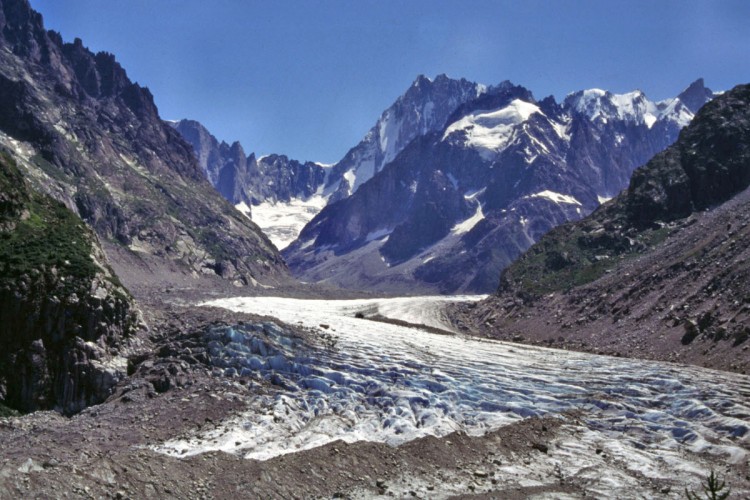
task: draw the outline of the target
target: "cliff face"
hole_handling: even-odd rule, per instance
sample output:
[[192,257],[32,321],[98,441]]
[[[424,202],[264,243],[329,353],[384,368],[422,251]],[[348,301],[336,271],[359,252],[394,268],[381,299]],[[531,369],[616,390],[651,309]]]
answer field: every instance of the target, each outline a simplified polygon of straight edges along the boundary
[[126,73],[110,53],[90,53],[80,40],[65,44],[58,34],[44,30],[40,16],[23,0],[1,0],[0,5],[0,143],[10,151],[35,187],[59,200],[85,220],[103,240],[134,261],[141,259],[149,264],[145,277],[158,277],[161,269],[177,269],[187,277],[217,276],[240,286],[261,282],[271,284],[288,279],[288,271],[279,254],[255,225],[216,193],[203,174],[189,146],[172,127],[161,120],[149,90],[129,80]]
[[216,139],[203,125],[196,121],[184,119],[171,124],[192,147],[199,164],[208,180],[225,198],[234,204],[245,203],[250,210],[252,205],[263,203],[287,203],[294,199],[306,199],[314,195],[324,184],[327,177],[326,167],[313,162],[301,162],[291,159],[284,155],[270,155],[257,158],[253,152],[247,157],[242,146],[238,141],[231,144]]
[[24,411],[54,409],[70,414],[106,399],[115,383],[125,375],[124,358],[118,358],[117,354],[138,324],[132,298],[110,269],[95,235],[83,222],[60,203],[30,189],[14,162],[5,152],[0,157],[0,345],[0,398],[5,405]]

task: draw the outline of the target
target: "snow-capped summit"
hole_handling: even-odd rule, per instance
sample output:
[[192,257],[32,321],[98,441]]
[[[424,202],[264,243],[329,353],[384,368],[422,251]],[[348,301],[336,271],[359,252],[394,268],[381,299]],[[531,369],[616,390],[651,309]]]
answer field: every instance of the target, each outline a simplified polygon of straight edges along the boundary
[[476,98],[488,90],[485,86],[462,79],[456,80],[442,74],[431,80],[423,75],[419,75],[403,95],[385,111],[359,144],[353,148],[334,166],[326,184],[326,190],[334,191],[333,200],[337,200],[352,194],[365,182],[375,175],[414,139],[443,127],[449,116],[461,105]]
[[643,92],[638,90],[622,94],[616,94],[596,88],[575,92],[568,95],[564,102],[566,106],[577,112],[588,116],[594,123],[606,123],[610,120],[617,119],[637,124],[644,124],[651,129],[659,119],[675,123],[682,127],[686,126],[700,107],[714,95],[710,90],[706,89],[702,78],[692,83],[688,88],[676,97],[659,101],[650,101]]
[[[572,93],[559,105],[551,96],[538,102],[528,89],[506,82],[494,87],[469,86],[477,96],[458,104],[439,128],[413,128],[415,118],[421,118],[428,102],[424,89],[436,84],[421,76],[403,97],[386,112],[353,154],[336,166],[349,166],[345,173],[362,172],[351,165],[368,165],[375,173],[369,181],[349,185],[357,188],[346,198],[318,214],[283,254],[297,276],[307,281],[324,281],[346,287],[394,292],[482,292],[494,290],[500,270],[554,226],[583,217],[627,186],[631,172],[676,140],[679,130],[693,118],[693,111],[678,97],[653,103],[640,89],[620,95],[596,88]],[[414,139],[391,158],[390,145],[398,130],[408,123]],[[697,84],[691,94],[707,100],[708,96]],[[376,159],[384,165],[375,170]]]
[[605,123],[616,119],[637,124],[645,124],[648,128],[652,127],[659,117],[660,113],[657,104],[647,99],[644,93],[639,90],[622,94],[615,94],[599,89],[590,89],[569,94],[564,103],[574,111],[586,115],[593,122]]

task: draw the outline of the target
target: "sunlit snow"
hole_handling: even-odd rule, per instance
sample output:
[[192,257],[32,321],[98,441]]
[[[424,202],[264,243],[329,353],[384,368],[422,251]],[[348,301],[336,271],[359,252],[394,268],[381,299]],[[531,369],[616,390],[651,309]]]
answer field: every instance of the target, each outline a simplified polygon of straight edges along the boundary
[[[307,199],[294,198],[288,202],[264,202],[259,205],[254,205],[250,210],[252,220],[258,225],[280,251],[293,242],[307,223],[326,206],[327,198],[319,194],[317,194]],[[247,214],[248,208],[246,204],[240,203],[235,207]]]
[[530,195],[524,198],[544,198],[559,204],[559,203],[572,204],[581,206],[582,204],[575,198],[571,196],[558,193],[548,190],[544,190],[544,191]]
[[479,203],[477,203],[477,207],[475,212],[472,216],[465,220],[455,225],[451,230],[452,234],[458,235],[463,234],[468,232],[476,226],[479,222],[485,218],[482,209],[482,205]]
[[490,111],[478,111],[468,115],[451,124],[446,130],[443,136],[443,141],[456,131],[466,134],[465,145],[476,148],[486,157],[503,149],[511,142],[516,125],[525,122],[533,113],[541,113],[540,109],[534,104],[523,101],[519,99],[515,99],[507,106],[501,109]]
[[637,124],[643,124],[651,129],[660,119],[667,119],[676,123],[681,127],[685,126],[692,120],[693,115],[678,98],[655,102],[649,100],[643,92],[637,90],[632,92],[621,94],[613,94],[600,89],[589,89],[575,94],[574,109],[579,112],[587,115],[593,121],[599,120],[606,123],[609,118],[615,118]]

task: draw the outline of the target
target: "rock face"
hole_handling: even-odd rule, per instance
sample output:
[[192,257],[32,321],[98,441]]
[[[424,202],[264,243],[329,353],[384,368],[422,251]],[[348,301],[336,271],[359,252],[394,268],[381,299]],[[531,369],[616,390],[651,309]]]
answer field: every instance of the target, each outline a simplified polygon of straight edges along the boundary
[[311,162],[302,163],[282,155],[272,155],[256,158],[254,154],[246,156],[239,141],[229,145],[225,142],[220,142],[199,122],[192,120],[182,120],[171,124],[192,146],[199,163],[209,181],[225,198],[234,204],[244,203],[249,207],[265,202],[288,202],[295,198],[306,199],[312,196],[322,187],[327,176],[327,169],[322,165]]
[[93,227],[102,240],[115,268],[121,271],[120,261],[144,262],[143,280],[158,279],[164,268],[192,278],[218,276],[239,286],[259,282],[271,284],[288,279],[288,271],[277,251],[256,226],[216,193],[203,174],[189,146],[174,129],[160,119],[149,90],[131,82],[112,54],[89,52],[80,40],[65,44],[57,33],[44,31],[40,14],[33,11],[25,0],[4,0],[0,1],[0,143],[10,151],[35,187],[60,200]]
[[750,298],[750,177],[750,85],[741,85],[708,102],[681,133],[677,142],[635,172],[628,189],[583,220],[553,229],[502,273],[498,294],[467,313],[474,326],[502,339],[521,331],[526,340],[540,341],[554,345],[614,354],[687,362],[746,373],[750,371],[748,302]]
[[[306,281],[328,281],[345,287],[373,289],[390,292],[488,292],[496,289],[498,273],[550,229],[566,221],[580,219],[626,186],[632,171],[675,140],[681,128],[693,118],[692,110],[680,97],[659,102],[649,101],[641,91],[618,95],[596,89],[572,93],[560,104],[550,97],[537,102],[528,89],[505,82],[497,86],[460,93],[443,124],[434,129],[424,126],[400,152],[372,157],[390,160],[367,182],[360,185],[352,195],[328,206],[303,229],[297,241],[284,250],[284,256],[296,275]],[[698,81],[682,94],[693,108],[713,94]],[[387,111],[380,123],[389,123]]]
[[326,189],[332,191],[331,202],[335,202],[352,194],[361,186],[380,171],[390,162],[414,139],[443,128],[449,116],[460,106],[478,97],[487,91],[486,86],[462,79],[456,80],[442,74],[431,80],[422,75],[418,76],[408,90],[401,96],[385,111],[359,144],[347,152],[343,159],[334,165],[330,175],[326,181]]
[[125,376],[124,358],[117,358],[118,352],[138,324],[132,298],[109,267],[95,235],[81,220],[57,201],[33,191],[27,184],[15,163],[6,152],[0,155],[0,333],[0,399],[3,404],[22,411],[55,409],[69,415],[106,399],[116,382]]

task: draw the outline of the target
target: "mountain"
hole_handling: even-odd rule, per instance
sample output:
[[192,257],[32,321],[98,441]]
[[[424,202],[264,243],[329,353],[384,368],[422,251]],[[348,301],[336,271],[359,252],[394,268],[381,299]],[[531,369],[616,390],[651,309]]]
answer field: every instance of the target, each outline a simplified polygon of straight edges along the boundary
[[299,162],[282,155],[261,156],[258,160],[253,153],[245,159],[241,144],[236,142],[231,145],[218,141],[203,125],[193,120],[170,122],[193,147],[196,156],[207,178],[222,195],[251,217],[281,250],[297,238],[301,230],[325,205],[347,197],[377,173],[415,138],[442,127],[448,117],[456,108],[486,91],[485,86],[462,79],[457,81],[441,74],[433,80],[420,75],[403,95],[382,114],[380,118],[359,144],[347,152],[343,159],[332,166],[311,162]]
[[240,142],[235,142],[230,145],[223,141],[219,142],[206,128],[197,121],[184,119],[177,122],[169,122],[192,146],[199,163],[209,181],[228,200],[235,204],[257,205],[263,202],[289,202],[295,198],[308,198],[316,193],[327,177],[325,166],[317,163],[309,162],[302,163],[282,155],[273,155],[263,156],[257,159],[254,154],[246,156]]
[[131,81],[111,53],[91,53],[79,39],[65,44],[58,33],[45,30],[41,16],[24,0],[0,0],[0,259],[0,401],[19,410],[56,409],[69,415],[109,397],[113,385],[126,376],[126,354],[145,342],[135,299],[156,302],[165,288],[176,284],[187,289],[209,290],[213,287],[283,284],[292,280],[281,256],[257,226],[221,197],[204,177],[189,145],[161,119],[149,90]]
[[129,287],[160,286],[161,281],[177,281],[187,286],[202,278],[213,278],[240,286],[263,282],[271,285],[289,279],[287,268],[275,248],[257,227],[217,194],[203,174],[189,146],[172,127],[161,120],[150,92],[130,79],[111,53],[90,53],[79,39],[65,44],[58,33],[45,31],[40,14],[33,11],[25,0],[1,0],[0,19],[0,142],[11,154],[33,187],[64,203],[96,231],[115,270]]
[[240,142],[235,142],[230,145],[223,141],[219,142],[203,125],[196,121],[185,119],[170,123],[193,148],[196,157],[206,177],[222,196],[234,204],[257,224],[278,248],[284,248],[296,238],[300,231],[325,204],[328,197],[321,192],[330,169],[326,165],[310,162],[302,163],[282,155],[267,155],[256,159],[254,152],[246,157]]
[[553,229],[502,273],[498,294],[471,311],[472,323],[501,338],[521,337],[547,343],[625,355],[690,362],[734,371],[750,371],[748,304],[750,300],[750,106],[750,85],[741,85],[717,97],[703,107],[674,144],[635,172],[627,189],[585,219]]
[[621,95],[595,89],[571,93],[559,104],[551,96],[538,102],[528,89],[505,82],[491,88],[475,87],[474,96],[459,104],[438,129],[421,131],[403,150],[351,195],[327,206],[300,233],[299,239],[282,252],[296,275],[306,281],[324,281],[346,287],[405,293],[440,292],[487,292],[496,289],[498,273],[554,226],[583,217],[625,187],[633,170],[672,143],[694,114],[691,109],[714,94],[699,79],[678,97],[652,103],[640,90]]
[[485,86],[462,79],[456,80],[441,74],[432,80],[420,74],[406,92],[395,101],[381,116],[358,145],[348,151],[342,160],[335,164],[326,182],[326,188],[333,191],[332,202],[342,199],[352,194],[390,162],[413,140],[430,132],[441,129],[450,115],[461,105],[476,98],[488,90]]

